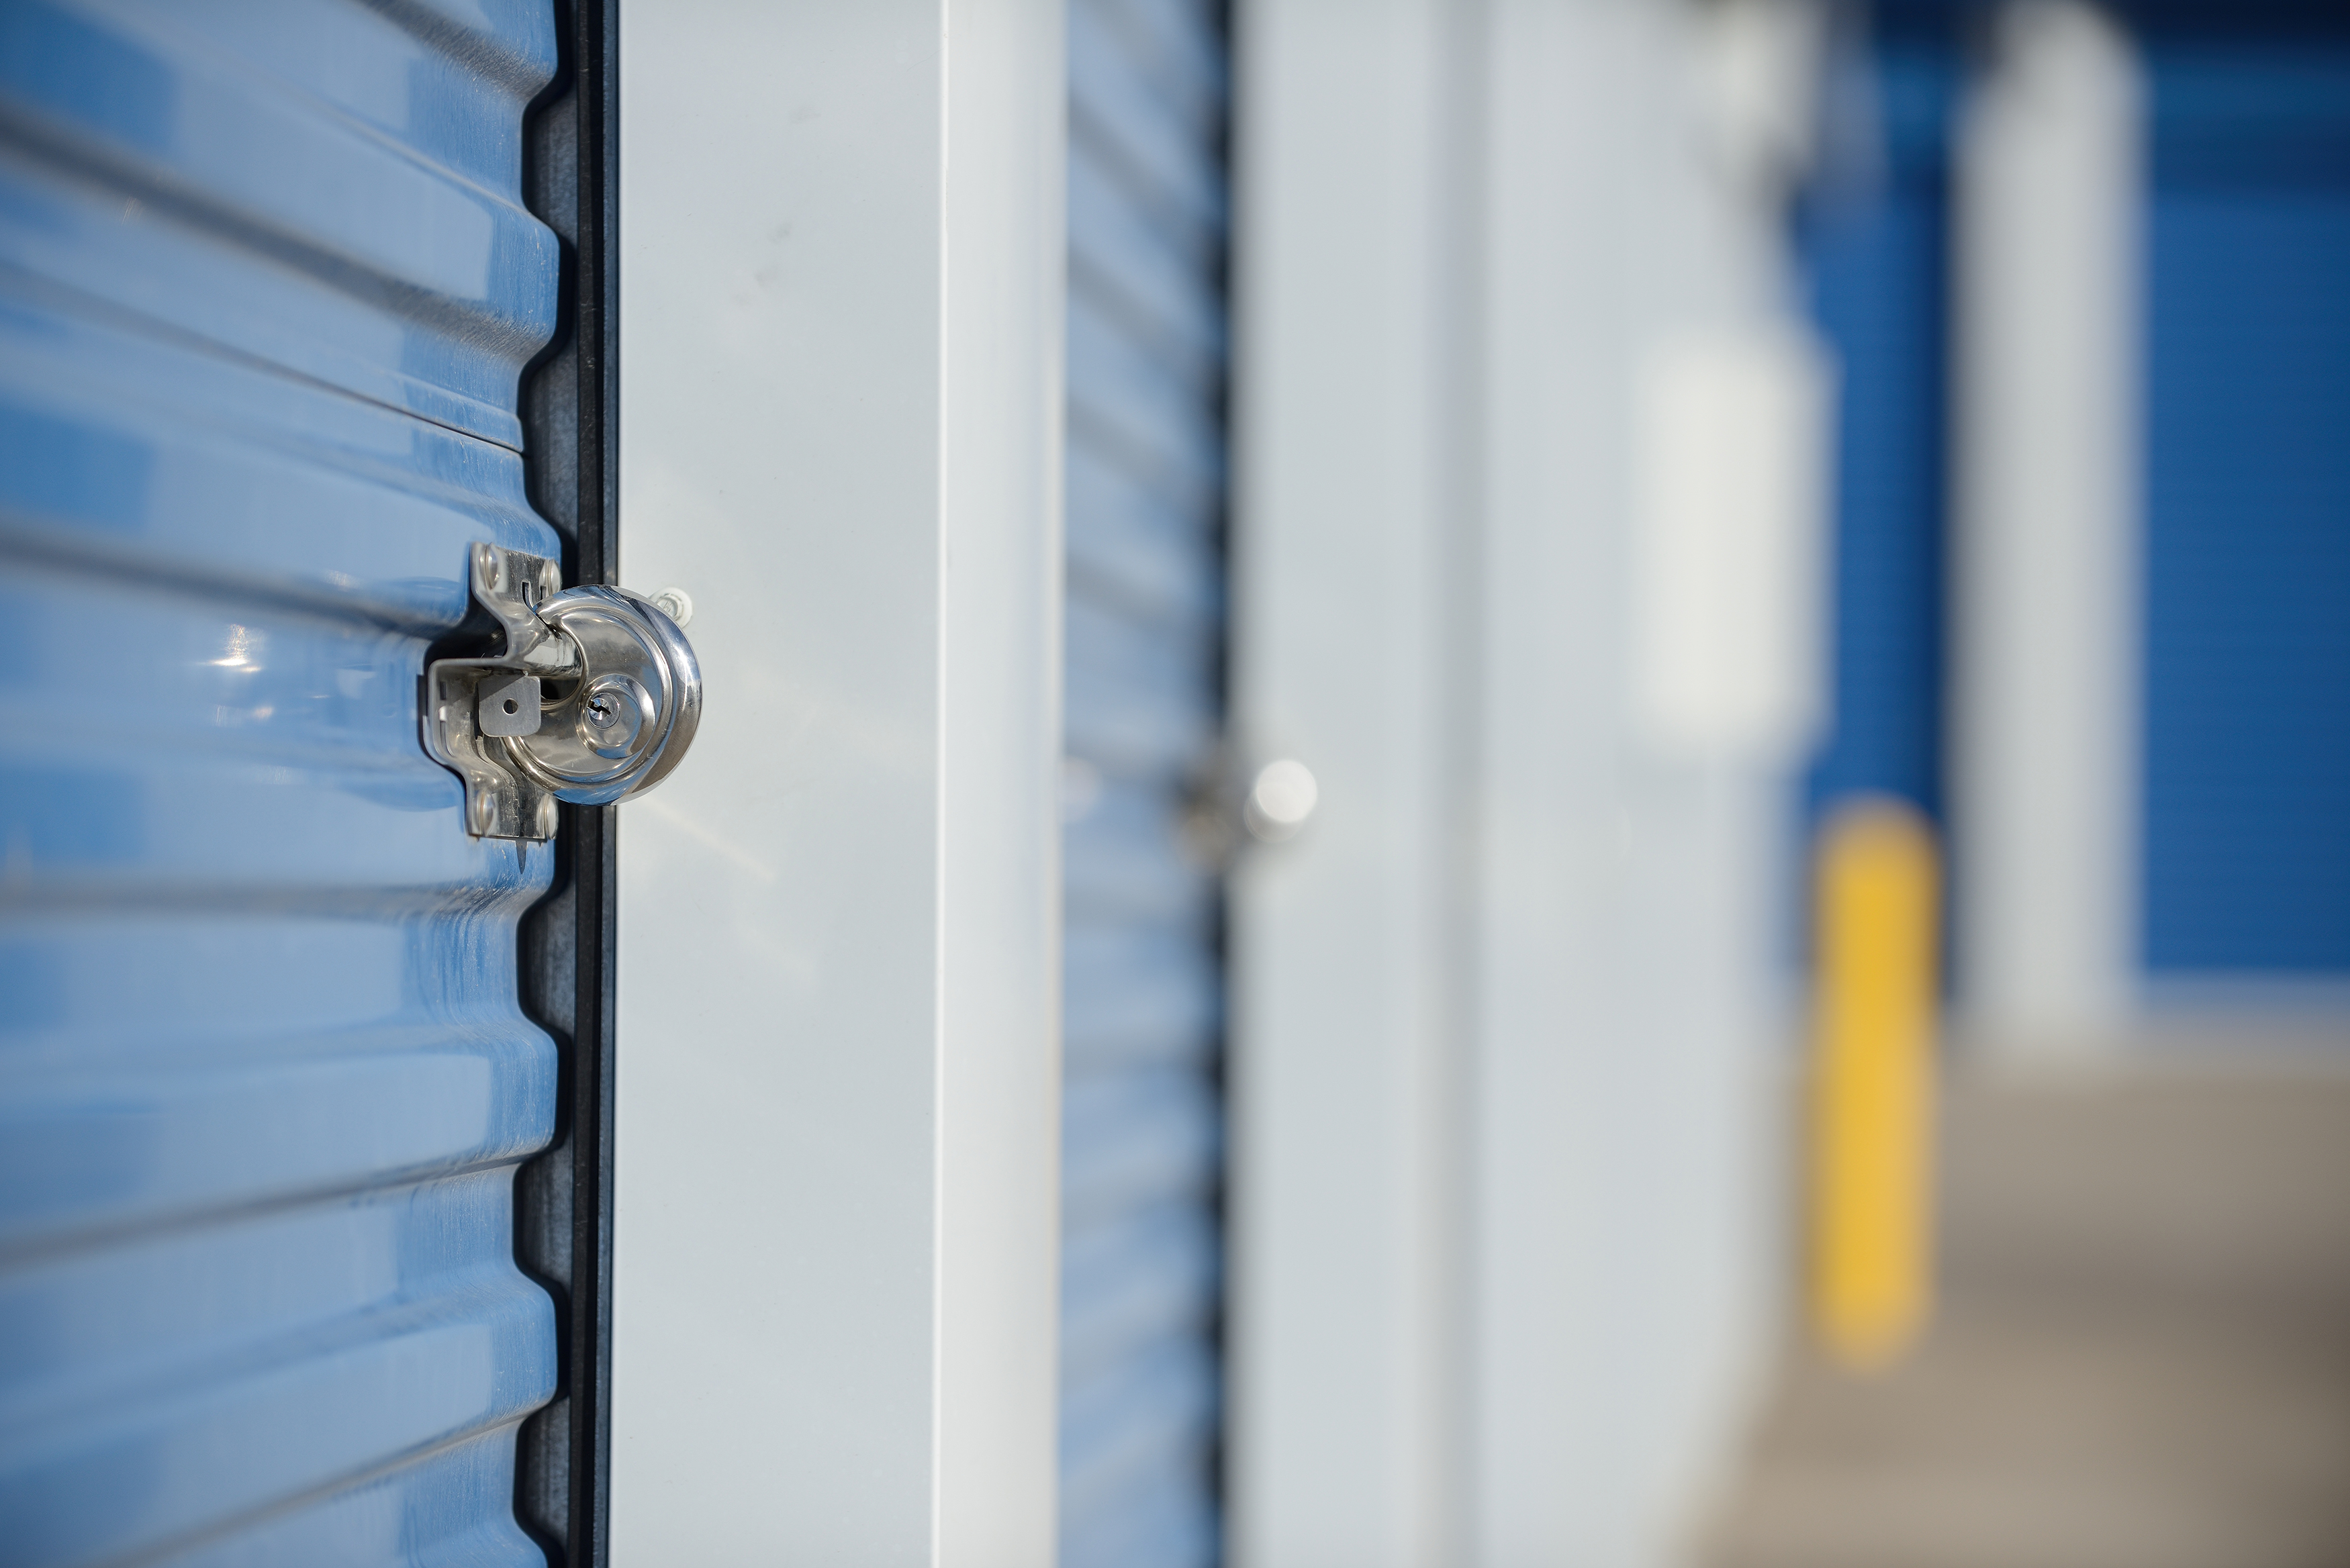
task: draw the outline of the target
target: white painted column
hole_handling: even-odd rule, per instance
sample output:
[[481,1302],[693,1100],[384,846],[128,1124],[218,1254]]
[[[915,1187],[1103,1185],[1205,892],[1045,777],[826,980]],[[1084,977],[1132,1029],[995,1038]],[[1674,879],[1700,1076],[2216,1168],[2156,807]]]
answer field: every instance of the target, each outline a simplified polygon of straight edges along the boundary
[[1637,1278],[1613,1232],[1636,1189],[1620,1183],[1622,1139],[1657,1129],[1627,1092],[1635,1065],[1613,1012],[1633,826],[1618,776],[1627,662],[1633,363],[1667,281],[1626,188],[1650,166],[1643,110],[1657,84],[1637,73],[1643,6],[1599,0],[1503,0],[1491,8],[1482,132],[1488,194],[1481,304],[1480,560],[1474,696],[1482,715],[1475,765],[1476,931],[1467,1024],[1471,1054],[1470,1449],[1474,1456],[1463,1561],[1485,1568],[1639,1561],[1624,1521],[1635,1510],[1632,1453],[1645,1358],[1627,1341]]
[[[1235,888],[1233,1531],[1243,1568],[1520,1568],[1663,1563],[1730,1442],[1770,1324],[1772,1063],[1788,1023],[1782,962],[1788,773],[1816,705],[1819,367],[1794,329],[1774,200],[1805,121],[1804,13],[1765,3],[1690,7],[1657,0],[1260,0],[1243,10],[1235,703],[1255,756],[1295,755],[1315,772],[1321,804],[1295,839],[1253,851]],[[1677,483],[1643,487],[1644,448]]]
[[1461,1561],[1485,1568],[1669,1563],[1733,1444],[1766,1353],[1773,1304],[1773,1129],[1786,1105],[1773,1065],[1791,1044],[1786,961],[1793,772],[1817,705],[1822,376],[1798,323],[1778,204],[1801,154],[1808,56],[1803,11],[1767,4],[1685,6],[1635,0],[1501,0],[1489,7],[1482,89],[1485,235],[1477,286],[1480,342],[1474,788],[1475,945],[1462,1023],[1468,1053],[1469,1486]]
[[1459,213],[1444,161],[1449,7],[1440,0],[1263,0],[1241,9],[1234,688],[1236,728],[1259,759],[1298,757],[1320,784],[1316,813],[1295,840],[1253,850],[1234,881],[1232,1477],[1233,1556],[1247,1568],[1446,1568],[1460,1561],[1444,1537],[1445,1480],[1461,1458],[1448,1394],[1450,1301],[1459,1283],[1450,1253],[1441,949],[1448,923],[1446,770],[1458,761],[1447,722],[1441,600],[1469,534],[1446,509],[1444,450],[1452,405],[1445,313],[1461,313],[1444,267]]
[[693,753],[660,794],[624,809],[620,830],[612,1520],[619,1566],[791,1563],[1028,1568],[1052,1562],[1057,1116],[1058,453],[1063,78],[1059,9],[1048,0],[629,0],[621,39],[621,514],[627,580],[690,590],[709,701]]
[[1995,67],[1970,107],[1961,146],[1958,251],[1960,437],[1956,525],[1954,830],[1960,1002],[1966,1030],[1991,1049],[2025,1057],[2095,1053],[2120,1038],[2133,1007],[2137,940],[2140,771],[2140,402],[2143,94],[2129,39],[2101,11],[2064,0],[2033,0],[2001,16]]

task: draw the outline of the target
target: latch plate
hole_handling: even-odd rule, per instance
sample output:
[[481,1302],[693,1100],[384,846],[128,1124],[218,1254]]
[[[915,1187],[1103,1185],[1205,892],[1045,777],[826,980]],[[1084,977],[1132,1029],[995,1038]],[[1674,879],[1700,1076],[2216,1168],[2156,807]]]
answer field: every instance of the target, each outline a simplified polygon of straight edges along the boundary
[[[560,592],[560,568],[553,560],[477,542],[469,551],[472,597],[496,619],[506,639],[504,655],[434,660],[427,670],[423,736],[427,753],[462,776],[465,789],[464,821],[469,833],[479,837],[543,840],[554,837],[557,824],[556,797],[552,791],[516,768],[503,742],[536,733],[542,721],[541,675],[577,671],[579,651],[546,622],[538,609]],[[515,712],[505,711],[506,701],[515,701]]]

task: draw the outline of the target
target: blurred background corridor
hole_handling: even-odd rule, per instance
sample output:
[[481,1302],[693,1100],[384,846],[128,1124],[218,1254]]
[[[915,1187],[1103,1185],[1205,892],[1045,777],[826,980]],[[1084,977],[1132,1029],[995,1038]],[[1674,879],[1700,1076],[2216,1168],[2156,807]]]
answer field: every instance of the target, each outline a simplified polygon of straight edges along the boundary
[[[1873,1366],[1799,1333],[1708,1524],[1700,1560],[1717,1566],[2326,1564],[2350,1560],[2350,316],[2333,280],[2350,258],[2350,37],[2329,8],[1877,6],[1849,88],[1885,128],[1860,171],[1815,182],[1809,244],[1818,315],[1866,408],[1846,407],[1839,519],[1837,722],[1812,790],[1887,789],[1923,809],[1954,849],[1940,1110],[1924,1137],[1927,1293],[1914,1344]],[[1834,1219],[1818,1207],[1807,1245],[1833,1247]]]
[[1239,10],[1234,703],[1240,733],[1313,766],[1325,803],[1297,841],[1261,848],[1234,873],[1233,1554],[1262,1568],[1383,1563],[1794,1568],[2241,1568],[2350,1563],[2350,7],[2054,1],[1340,5],[1272,0]]

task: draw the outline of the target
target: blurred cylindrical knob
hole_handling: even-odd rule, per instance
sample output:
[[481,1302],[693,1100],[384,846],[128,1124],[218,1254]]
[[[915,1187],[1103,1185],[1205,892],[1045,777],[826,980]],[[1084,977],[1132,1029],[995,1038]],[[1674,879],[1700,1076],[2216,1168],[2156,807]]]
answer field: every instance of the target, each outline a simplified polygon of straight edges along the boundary
[[1278,842],[1295,836],[1312,815],[1318,802],[1319,788],[1312,772],[1301,761],[1283,758],[1262,766],[1253,776],[1243,803],[1243,816],[1249,834],[1261,842]]

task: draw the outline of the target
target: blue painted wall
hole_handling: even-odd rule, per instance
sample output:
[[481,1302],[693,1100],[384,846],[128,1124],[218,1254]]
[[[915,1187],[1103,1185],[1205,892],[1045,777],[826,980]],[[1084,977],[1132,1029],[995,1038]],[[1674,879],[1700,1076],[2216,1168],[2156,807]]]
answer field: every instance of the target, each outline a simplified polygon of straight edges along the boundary
[[[2147,67],[2150,140],[2146,244],[2142,958],[2154,973],[2350,977],[2350,16],[2331,6],[2158,3],[2125,6]],[[1968,6],[1895,0],[1855,14],[1829,80],[1823,162],[1798,217],[1814,312],[1841,366],[1834,561],[1834,729],[1809,782],[1813,814],[1852,792],[1890,792],[1942,815],[1951,132],[1970,61]]]
[[2155,972],[2226,971],[2304,977],[2350,973],[2350,33],[2227,26],[2227,14],[2208,7],[2199,20],[2161,15],[2143,36],[2153,103],[2148,254],[2145,637],[2144,959]]
[[1950,140],[1961,67],[1952,26],[1938,15],[1886,6],[1841,40],[1828,76],[1820,167],[1798,213],[1798,237],[1815,323],[1835,355],[1839,377],[1834,476],[1832,729],[1808,784],[1814,813],[1856,792],[1898,794],[1939,818],[1943,805],[1942,756],[1949,330]]

